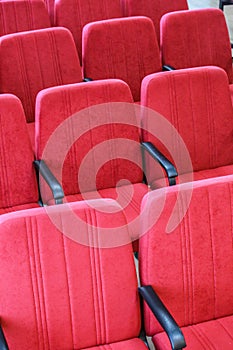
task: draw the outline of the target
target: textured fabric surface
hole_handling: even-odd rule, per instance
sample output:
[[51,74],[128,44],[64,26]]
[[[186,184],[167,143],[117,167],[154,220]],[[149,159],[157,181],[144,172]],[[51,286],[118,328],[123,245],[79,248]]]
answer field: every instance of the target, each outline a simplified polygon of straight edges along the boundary
[[5,0],[0,2],[0,36],[7,34],[13,33],[30,30],[40,29],[50,27],[50,22],[47,10],[43,1],[44,0]]
[[67,29],[63,28],[50,28],[33,31],[6,35],[0,38],[0,53],[1,57],[0,64],[0,73],[1,77],[0,84],[0,91],[6,93],[12,93],[19,97],[22,102],[25,111],[27,122],[34,122],[35,99],[38,92],[43,89],[53,86],[78,82],[82,80],[79,61],[74,42],[71,35]]
[[67,28],[72,32],[76,45],[79,55],[81,62],[82,54],[82,29],[86,24],[91,22],[120,17],[122,16],[120,2],[120,0],[108,1],[110,0],[94,0],[96,1],[88,0],[60,0],[55,2],[55,22],[57,26],[63,26]]
[[[189,350],[206,349],[218,349],[231,350],[233,347],[233,316],[222,318],[216,320],[203,323],[189,327],[185,327],[181,329],[185,337],[187,346],[185,349]],[[170,350],[171,346],[165,334],[161,333],[152,338],[154,342],[157,350]]]
[[46,5],[47,9],[50,19],[51,24],[54,25],[55,23],[54,14],[55,0],[44,0],[44,1]]
[[[66,195],[106,188],[115,187],[120,179],[125,179],[133,183],[142,182],[141,155],[140,146],[139,129],[133,107],[128,108],[128,104],[133,102],[129,87],[124,82],[117,80],[102,81],[69,85],[45,90],[38,95],[36,107],[36,153],[37,159],[44,159],[56,177],[60,179],[59,170],[62,166],[62,184]],[[61,123],[59,136],[55,139],[51,138],[52,133]],[[88,163],[85,163],[85,157],[90,155]],[[64,158],[62,149],[66,150]],[[79,173],[82,168],[84,173]],[[118,104],[108,104],[114,102]],[[101,152],[99,147],[103,147]]]
[[166,14],[165,14],[161,20],[161,40],[160,40],[163,64],[170,65],[176,69],[187,68],[201,66],[213,65],[218,66],[224,69],[228,75],[229,83],[232,83],[232,62],[230,41],[227,27],[224,15],[221,10],[212,8],[187,11],[182,11]]
[[143,77],[149,74],[161,71],[160,55],[153,23],[149,18],[143,17],[129,17],[131,18],[114,19],[91,23],[87,24],[83,29],[83,63],[84,75],[93,79],[118,78],[124,80],[130,86],[134,100],[140,101],[140,87]]
[[[165,202],[160,216],[157,221],[139,241],[139,261],[141,281],[142,285],[152,285],[159,295],[181,328],[187,326],[233,315],[233,302],[232,298],[233,278],[232,222],[233,176],[210,180],[194,182],[191,200],[187,213],[180,223],[168,233],[166,227],[179,192],[180,199],[176,211],[176,217],[178,221],[190,197],[191,183],[167,188]],[[145,213],[143,219],[143,229],[146,230],[148,220],[152,223],[157,214],[163,200],[164,190],[151,191],[144,202]],[[154,335],[161,331],[161,327],[156,322],[149,309],[145,306],[145,326],[148,334]],[[221,335],[226,336],[220,324],[216,324],[218,330],[213,337],[219,337],[218,345],[220,343]],[[232,318],[231,321],[231,334],[228,339],[232,338]],[[211,328],[207,324],[206,329],[209,333]],[[205,325],[200,325],[200,329],[205,329]]]
[[122,5],[125,16],[145,16],[151,18],[154,24],[157,37],[159,43],[160,39],[160,19],[165,13],[182,10],[188,10],[187,0],[175,0],[177,1],[171,0],[146,0],[148,1],[140,0],[122,0]]
[[[199,172],[196,178],[201,178],[205,176],[220,175],[225,175],[225,166],[233,164],[233,114],[228,82],[226,74],[223,70],[217,67],[203,67],[177,71],[160,73],[148,76],[143,80],[142,87],[142,91],[141,104],[152,109],[164,117],[170,123],[174,126],[183,140],[189,153],[192,162],[193,172]],[[182,145],[174,133],[172,129],[158,131],[160,128],[160,122],[155,112],[152,113],[145,110],[143,114],[143,127],[142,136],[144,141],[150,141],[156,145],[173,163],[176,158],[175,164],[180,175],[190,172],[187,162],[184,161],[184,155],[182,151]],[[158,135],[164,135],[167,144],[163,145],[150,133],[146,130],[156,130]],[[147,165],[148,170],[147,173],[150,182],[159,177],[154,172],[153,174],[149,159]],[[205,175],[203,171],[211,168]],[[168,149],[173,152],[172,156],[168,151]]]
[[[115,214],[110,211],[119,208],[113,203],[108,201],[105,205],[99,205],[98,210],[87,203],[81,202],[70,205],[71,212],[81,220],[76,221],[72,219],[71,213],[65,209],[63,205],[52,207],[52,212],[65,233],[71,227],[73,231],[72,239],[61,233],[50,219],[45,208],[41,208],[17,213],[17,215],[7,214],[1,217],[0,234],[1,277],[0,288],[0,304],[1,323],[10,349],[17,350],[38,349],[81,349],[118,342],[137,337],[140,329],[140,311],[137,290],[137,282],[131,244],[108,249],[99,247],[93,248],[92,243],[101,244],[104,237],[101,227],[109,228],[122,227],[115,233],[127,238],[128,234],[125,219],[121,211]],[[129,342],[129,346],[137,345],[140,350],[145,348],[134,339]],[[78,243],[80,235],[86,238],[89,246]],[[123,348],[116,345],[114,349]]]
[[126,350],[124,349],[131,350],[144,350],[148,349],[141,339],[135,338],[136,339],[128,340],[116,343],[112,343],[108,345],[93,347],[86,349],[81,349],[84,350]]
[[33,162],[34,158],[27,130],[25,117],[21,103],[15,96],[8,94],[2,94],[0,97],[0,165],[0,207],[3,212],[16,210],[20,208],[12,207],[32,203],[36,204],[38,200],[38,196],[36,176],[33,166]]

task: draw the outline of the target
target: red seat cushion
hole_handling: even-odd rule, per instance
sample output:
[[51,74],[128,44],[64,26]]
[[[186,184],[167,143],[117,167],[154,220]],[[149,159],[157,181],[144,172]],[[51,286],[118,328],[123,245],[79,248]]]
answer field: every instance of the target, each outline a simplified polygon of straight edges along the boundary
[[[204,349],[208,348],[230,350],[233,348],[233,315],[228,317],[220,318],[218,319],[202,323],[188,327],[183,327],[181,328],[185,338],[187,346],[185,349],[190,350]],[[160,333],[153,337],[153,341],[155,345],[157,350],[170,350],[171,346],[166,334],[164,333]]]
[[27,203],[29,204],[25,204],[13,206],[5,208],[0,208],[0,214],[3,214],[15,211],[23,210],[27,209],[36,208],[39,206],[37,203]]
[[83,350],[127,350],[148,350],[147,346],[145,345],[141,339],[135,338],[133,339],[127,340],[102,346],[93,347],[86,349],[80,349]]

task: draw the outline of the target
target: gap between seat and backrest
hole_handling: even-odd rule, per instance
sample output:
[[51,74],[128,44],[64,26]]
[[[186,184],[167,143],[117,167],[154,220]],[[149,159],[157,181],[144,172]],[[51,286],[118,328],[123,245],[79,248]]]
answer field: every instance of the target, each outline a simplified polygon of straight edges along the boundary
[[[232,222],[233,176],[216,178],[167,188],[149,193],[144,199],[143,204],[144,213],[142,217],[142,227],[145,233],[141,238],[139,244],[139,265],[141,285],[151,285],[173,316],[180,327],[186,339],[187,349],[204,349],[214,344],[216,349],[232,349],[233,302],[232,298],[233,278]],[[152,336],[157,349],[170,349],[169,342],[146,305],[144,305],[144,316],[145,328],[148,335]],[[168,222],[178,197],[178,203],[173,221],[173,226],[167,229]],[[183,219],[183,213],[187,210]]]
[[81,63],[82,57],[82,29],[86,24],[91,22],[114,18],[122,17],[121,7],[120,4],[120,0],[115,0],[111,1],[107,0],[94,0],[96,1],[88,0],[56,0],[54,5],[55,7],[55,26],[62,26],[68,28],[71,32],[74,38]]
[[140,0],[121,0],[124,16],[145,16],[151,18],[153,22],[155,27],[155,31],[157,35],[158,42],[160,42],[160,21],[162,17],[165,13],[183,10],[188,10],[188,5],[187,0],[165,0],[167,1],[161,0],[146,0],[148,1]]
[[[151,109],[161,115],[174,127],[183,140],[189,153],[192,164],[192,169],[188,168],[188,163],[184,160],[184,156],[180,142],[172,130],[166,130],[167,144],[163,145],[149,132],[156,127],[159,131],[160,124],[158,120],[146,110],[142,114],[142,135],[143,141],[149,141],[156,145],[173,163],[174,159],[168,150],[172,150],[173,154],[176,158],[176,166],[179,176],[179,182],[186,181],[185,174],[194,171],[194,179],[199,179],[209,177],[228,175],[232,173],[233,157],[233,112],[230,95],[227,75],[223,70],[217,67],[200,67],[156,74],[148,76],[142,81],[142,91],[141,104]],[[156,174],[151,171],[149,176],[151,182],[156,179]],[[150,163],[147,163],[148,168],[151,169]],[[163,129],[160,133],[164,133]]]
[[226,21],[222,10],[210,8],[188,11],[180,11],[166,14],[161,18],[160,30],[161,36],[160,38],[162,61],[164,65],[169,65],[176,69],[190,68],[195,67],[212,65],[217,66],[225,70],[228,76],[230,85],[233,79],[232,70],[232,60],[230,40]]
[[1,94],[0,97],[0,159],[1,164],[0,171],[0,213],[33,207],[38,207],[37,203],[39,198],[36,176],[33,166],[34,157],[27,130],[25,116],[21,103],[17,97],[9,94]]
[[158,44],[153,23],[149,18],[143,17],[130,17],[125,18],[99,21],[87,24],[83,29],[83,53],[82,58],[84,75],[95,80],[100,79],[116,78],[124,80],[129,86],[135,102],[140,100],[140,88],[142,79],[149,74],[163,70],[162,69]]
[[43,0],[4,0],[0,2],[0,36],[13,33],[31,30],[46,28],[51,26],[48,13]]
[[39,91],[52,86],[59,85],[68,84],[82,81],[81,69],[76,49],[71,33],[66,28],[50,28],[7,35],[0,38],[0,93],[11,93],[20,98],[24,108],[26,117],[29,124],[29,132],[32,139],[34,139],[35,98]]
[[53,207],[52,212],[43,208],[21,212],[16,215],[6,215],[0,218],[0,249],[1,261],[0,272],[1,276],[0,291],[1,304],[0,306],[1,324],[10,349],[58,349],[100,349],[107,348],[117,350],[126,348],[132,350],[144,350],[148,348],[138,337],[140,329],[140,308],[137,290],[137,281],[131,244],[128,244],[128,232],[125,218],[120,208],[113,200],[99,201],[73,203],[68,206],[62,205]]

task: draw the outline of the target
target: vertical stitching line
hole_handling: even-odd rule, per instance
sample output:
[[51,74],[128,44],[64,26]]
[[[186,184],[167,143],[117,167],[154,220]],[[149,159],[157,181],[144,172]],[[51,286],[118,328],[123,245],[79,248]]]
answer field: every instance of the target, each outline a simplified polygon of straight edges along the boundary
[[[10,207],[12,203],[11,202],[10,190],[4,191],[5,188],[10,189],[9,180],[9,178],[7,172],[7,167],[6,152],[7,148],[5,142],[6,141],[4,135],[3,130],[3,126],[1,121],[0,124],[0,131],[1,137],[2,147],[0,147],[0,157],[1,169],[2,169],[1,173],[0,182],[1,186],[0,187],[1,191],[1,195],[2,199],[1,199],[3,203],[3,207]],[[2,118],[1,114],[0,117]],[[6,183],[6,187],[5,185]]]
[[[74,318],[72,313],[71,298],[70,291],[68,274],[67,267],[67,259],[65,245],[65,238],[63,233],[62,234],[62,243],[64,260],[65,264],[64,265],[65,269],[67,290],[69,303],[68,308],[69,308],[70,320],[70,325],[72,338],[72,342],[73,346],[71,347],[74,347],[74,328],[73,330],[74,324],[73,320]],[[63,231],[61,232],[65,232],[63,222],[63,216],[64,215],[60,214],[62,230]]]
[[212,263],[213,269],[213,285],[212,283],[214,294],[214,311],[213,318],[217,317],[216,316],[216,269],[214,253],[213,244],[213,239],[214,241],[213,235],[213,231],[212,220],[210,220],[214,217],[211,214],[210,194],[208,189],[205,191],[207,192],[207,196],[206,196],[208,203],[208,210],[209,228],[210,239],[211,251],[212,259],[213,265]]

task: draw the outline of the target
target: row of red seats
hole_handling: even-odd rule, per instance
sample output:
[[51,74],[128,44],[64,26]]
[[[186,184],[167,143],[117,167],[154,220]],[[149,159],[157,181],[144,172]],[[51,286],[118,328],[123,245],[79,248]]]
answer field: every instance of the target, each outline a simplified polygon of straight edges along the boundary
[[[128,222],[133,221],[140,213],[140,205],[143,197],[148,191],[148,187],[143,181],[143,170],[146,175],[147,181],[151,189],[157,189],[174,183],[178,172],[177,183],[232,174],[233,160],[233,144],[232,140],[233,128],[232,118],[233,113],[226,73],[218,67],[204,67],[152,74],[143,80],[141,106],[135,105],[129,88],[122,80],[105,80],[88,83],[71,84],[47,89],[40,92],[37,97],[36,112],[35,158],[44,162],[57,180],[56,185],[59,190],[53,192],[54,199],[41,179],[41,194],[45,204],[52,204],[57,200],[76,201],[95,198],[99,196],[117,199],[125,209]],[[28,137],[26,124],[22,105],[14,95],[2,94],[0,98],[1,108],[1,150],[2,156],[1,179],[1,211],[18,210],[37,205],[39,196],[32,164],[34,157]],[[165,178],[155,161],[159,162],[166,172]],[[141,142],[145,152],[143,169],[142,165],[143,161],[140,146]],[[127,179],[132,185],[123,182],[116,188],[120,179]],[[102,143],[107,145],[102,149],[97,149]],[[24,161],[19,161],[24,153]],[[158,151],[164,154],[163,159]],[[84,159],[90,153],[89,159]],[[148,160],[147,151],[150,156]]]
[[82,0],[56,0],[58,1],[50,0],[25,0],[4,0],[0,2],[0,16],[1,20],[0,35],[3,35],[20,31],[40,29],[48,27],[51,25],[67,27],[72,33],[81,59],[81,44],[82,30],[85,24],[96,21],[127,16],[147,16],[152,19],[159,41],[159,23],[161,18],[165,13],[175,11],[188,9],[188,5],[186,0],[175,0],[177,1],[168,0],[164,2],[160,0],[150,0],[146,2],[143,1],[121,0],[108,1],[104,0],[97,0],[93,3],[92,1]]
[[[77,53],[70,31],[59,27],[6,35],[0,38],[0,92],[16,94],[22,102],[25,111],[31,138],[34,143],[35,100],[39,91],[52,86],[82,82],[82,73]],[[158,45],[152,23],[147,17],[133,17],[129,18],[101,21],[86,25],[83,34],[83,68],[84,76],[95,80],[100,79],[117,78],[125,81],[130,86],[134,101],[139,102],[141,83],[142,79],[149,74],[162,71],[162,65]],[[165,15],[162,21],[166,24],[165,28],[171,37],[167,46],[171,43],[176,43],[173,57],[172,50],[166,50],[163,43],[162,50],[165,56],[164,62],[178,69],[196,66],[211,65],[219,66],[225,70],[232,90],[232,68],[230,42],[223,13],[215,8],[193,11],[182,11]],[[176,27],[175,36],[181,38],[180,28],[187,40],[173,38],[174,34],[174,26]],[[190,30],[184,30],[183,22],[185,17]],[[179,18],[183,19],[174,24],[174,20]],[[172,25],[168,26],[169,19]],[[209,23],[214,24],[213,28]],[[192,31],[195,26],[196,31]]]
[[[57,206],[50,213],[44,208],[35,209],[2,215],[0,219],[0,273],[1,277],[0,298],[1,331],[0,336],[1,349],[8,350],[50,349],[115,350],[147,350],[145,338],[138,338],[141,325],[141,315],[143,315],[146,334],[152,337],[157,350],[179,350],[185,348],[185,341],[189,350],[213,348],[218,349],[231,350],[233,346],[233,311],[232,288],[233,275],[232,262],[232,210],[233,176],[196,182],[191,190],[191,184],[171,187],[167,189],[163,210],[158,217],[158,212],[164,192],[155,191],[146,196],[143,203],[144,214],[141,218],[142,226],[146,233],[140,238],[139,265],[141,284],[139,291],[144,300],[144,309],[141,314],[137,284],[137,280],[131,245],[127,244],[130,233],[123,213],[115,202],[107,200],[73,203],[67,208],[63,205]],[[192,189],[192,199],[185,218],[168,234],[166,227],[167,221],[178,195],[180,199],[178,210],[179,214]],[[112,237],[117,235],[120,239],[117,244]],[[88,244],[84,245],[80,240],[80,235]],[[56,218],[57,226],[50,220]],[[62,234],[60,230],[61,225],[66,234]],[[152,223],[149,229],[148,222]],[[107,241],[109,249],[105,246]]]

